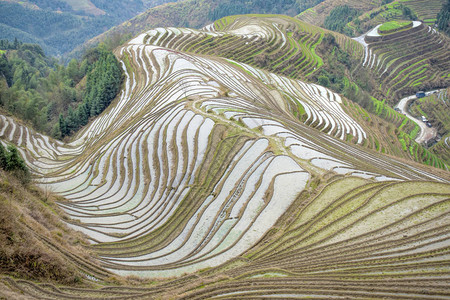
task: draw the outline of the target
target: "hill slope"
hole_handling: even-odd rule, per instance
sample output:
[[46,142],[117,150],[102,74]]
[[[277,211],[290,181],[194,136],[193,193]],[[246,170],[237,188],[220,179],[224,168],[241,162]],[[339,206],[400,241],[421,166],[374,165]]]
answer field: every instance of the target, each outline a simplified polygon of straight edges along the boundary
[[438,14],[445,1],[441,0],[421,1],[423,0],[413,0],[409,1],[394,1],[386,5],[381,6],[365,12],[358,17],[357,26],[354,21],[348,25],[354,30],[356,35],[361,34],[378,25],[392,20],[413,19],[421,20],[427,25],[434,26]]
[[134,36],[150,29],[157,27],[165,27],[172,26],[179,27],[200,28],[216,20],[225,16],[240,14],[256,13],[265,14],[284,14],[294,16],[300,12],[320,2],[322,0],[295,1],[295,0],[272,1],[264,0],[252,0],[248,1],[240,0],[228,0],[219,2],[210,0],[187,0],[174,3],[170,3],[150,9],[94,38],[81,47],[86,48],[104,41],[108,39],[127,34]]
[[359,11],[368,11],[380,6],[382,1],[377,0],[377,1],[364,0],[360,1],[348,0],[343,0],[339,1],[333,0],[326,0],[313,7],[299,14],[297,17],[301,20],[314,25],[322,26],[326,18],[326,17],[330,15],[331,11],[337,7],[346,5]]
[[9,1],[1,0],[0,5],[0,39],[7,39],[12,41],[16,38],[24,42],[40,44],[49,55],[61,55],[71,51],[85,41],[98,35],[115,25],[135,16],[144,10],[166,2],[168,0],[156,1],[144,1],[139,0],[125,1],[84,0],[80,1],[66,0],[47,0]]
[[99,267],[85,247],[88,243],[81,233],[69,229],[60,218],[68,218],[55,203],[56,198],[48,190],[43,191],[31,185],[24,185],[14,176],[0,169],[0,206],[2,213],[0,219],[0,270],[2,275],[8,275],[25,279],[54,282],[62,284],[76,284],[80,282],[87,272],[98,269],[105,279],[109,274],[105,271],[100,271]]
[[[368,126],[367,130],[375,130],[364,145],[380,152],[413,159],[417,161],[444,168],[444,162],[413,142],[419,127],[384,103],[394,104],[405,94],[414,93],[416,89],[427,89],[444,85],[450,81],[445,72],[447,63],[445,57],[448,53],[448,39],[440,34],[436,34],[430,27],[415,23],[414,27],[397,34],[381,37],[361,37],[355,40],[338,33],[332,32],[282,15],[245,15],[227,17],[220,19],[201,30],[169,28],[157,28],[142,34],[141,38],[147,43],[196,54],[221,56],[293,78],[322,82],[335,90],[357,101],[367,109],[385,120],[373,121],[368,114],[352,104],[343,106],[349,113]],[[362,88],[377,97],[380,101],[361,92]],[[394,132],[395,126],[409,136],[405,138],[402,132]],[[378,65],[384,68],[379,74]],[[402,61],[401,65],[392,63],[396,61]],[[402,46],[409,40],[408,47]],[[375,60],[379,64],[374,68]]]
[[381,35],[374,29],[359,39],[365,47],[366,49],[362,66],[373,72],[374,77],[378,79],[380,83],[379,90],[372,95],[380,98],[383,96],[389,99],[398,99],[404,96],[413,94],[418,90],[429,90],[435,87],[446,87],[449,83],[449,73],[450,63],[448,59],[449,51],[449,42],[448,38],[431,27],[415,20],[412,26],[405,30],[387,35]]
[[[122,275],[178,278],[135,287],[105,287],[100,268],[93,265],[85,280],[90,284],[81,290],[3,277],[1,282],[10,289],[35,297],[64,298],[80,297],[89,298],[184,298],[287,296],[402,297],[445,297],[448,293],[446,282],[450,269],[447,258],[448,254],[449,172],[388,156],[360,147],[371,135],[367,125],[357,123],[347,112],[347,100],[324,87],[280,75],[229,59],[179,51],[176,46],[202,36],[233,38],[232,34],[171,28],[142,34],[115,51],[127,76],[121,95],[105,111],[67,144],[42,136],[8,116],[0,116],[0,137],[18,145],[39,184],[65,197],[58,205],[71,217],[70,226],[85,233],[91,242],[89,249],[98,255],[100,267]],[[234,33],[248,40],[264,38],[241,29]]]
[[353,28],[357,26],[361,28],[361,33],[381,23],[392,20],[406,18],[410,18],[424,22],[428,25],[433,25],[440,10],[445,1],[443,0],[433,0],[429,1],[421,0],[408,0],[386,1],[371,1],[365,0],[361,1],[347,0],[336,1],[334,0],[326,0],[301,13],[296,17],[301,20],[319,26],[323,26],[326,18],[330,16],[331,12],[336,9],[343,6],[348,6],[349,8],[357,10],[360,15],[358,18],[360,22],[351,26]]

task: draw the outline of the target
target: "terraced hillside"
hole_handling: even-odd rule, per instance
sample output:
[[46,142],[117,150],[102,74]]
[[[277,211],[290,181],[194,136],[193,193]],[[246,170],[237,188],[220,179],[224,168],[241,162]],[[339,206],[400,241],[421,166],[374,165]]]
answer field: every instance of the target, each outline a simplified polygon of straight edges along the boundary
[[378,25],[379,24],[394,20],[410,19],[410,16],[405,15],[407,8],[411,13],[411,17],[414,13],[418,20],[423,22],[427,25],[433,26],[436,21],[437,15],[446,1],[440,0],[430,0],[426,1],[422,0],[410,0],[408,1],[394,1],[390,3],[373,9],[362,14],[358,17],[359,21],[357,26],[354,21],[348,25],[352,28],[359,27],[362,33]]
[[[155,28],[141,35],[145,43],[169,48],[174,50],[197,54],[219,56],[260,68],[295,79],[304,79],[316,82],[321,75],[344,68],[339,76],[345,77],[343,90],[354,84],[366,85],[365,89],[379,100],[387,99],[389,104],[393,104],[404,96],[413,94],[418,90],[427,90],[448,85],[450,80],[448,72],[449,39],[432,28],[417,21],[411,29],[379,37],[376,30],[357,39],[358,43],[346,36],[311,25],[286,16],[276,15],[246,15],[225,17],[200,30],[181,28]],[[339,55],[344,56],[340,66],[334,66],[329,60],[331,55],[334,60],[339,60]],[[368,73],[366,82],[359,81],[360,73]]]
[[410,108],[412,114],[417,118],[421,118],[421,116],[425,116],[429,122],[437,131],[438,137],[430,141],[429,142],[432,151],[447,161],[450,161],[450,148],[449,144],[450,140],[449,138],[450,134],[450,117],[448,113],[450,108],[449,97],[449,89],[444,89],[425,97],[414,101]]
[[448,38],[431,27],[417,21],[413,21],[413,26],[408,29],[395,33],[384,35],[380,35],[377,30],[378,26],[365,35],[357,39],[365,46],[365,53],[362,67],[372,71],[380,83],[378,91],[374,96],[381,98],[384,96],[390,99],[399,99],[403,96],[413,94],[418,90],[426,90],[436,87],[441,87],[448,86],[450,79],[449,75],[450,65],[448,58],[450,44]]
[[[145,43],[169,48],[180,51],[208,55],[221,56],[293,78],[304,78],[310,76],[323,65],[323,57],[319,56],[316,48],[321,44],[325,34],[330,32],[286,16],[278,15],[247,15],[243,16],[234,16],[222,18],[200,30],[196,30],[180,28],[159,28],[151,30],[141,35]],[[346,51],[355,59],[360,59],[363,55],[363,47],[349,38],[337,33],[333,33],[339,46]]]
[[338,1],[332,0],[325,0],[317,5],[299,14],[297,18],[303,21],[313,25],[322,26],[326,17],[331,13],[331,11],[337,7],[346,5],[357,10],[362,12],[369,11],[380,6],[382,2],[378,0],[374,1],[366,0],[359,1],[349,0],[342,0]]
[[[139,39],[150,45],[156,45],[176,50],[195,54],[219,56],[260,68],[295,79],[308,79],[314,81],[323,74],[343,68],[341,83],[345,91],[354,90],[357,95],[359,87],[354,83],[372,85],[373,92],[380,100],[389,97],[386,103],[398,100],[399,95],[408,92],[412,93],[412,89],[439,85],[449,81],[436,76],[440,71],[443,75],[447,61],[443,61],[442,53],[448,54],[448,39],[440,36],[437,42],[431,34],[422,38],[423,43],[441,43],[437,46],[441,51],[432,51],[433,44],[422,54],[430,59],[423,62],[423,68],[428,68],[425,74],[435,74],[431,81],[414,82],[414,87],[404,85],[392,80],[384,80],[387,74],[375,74],[376,80],[369,75],[372,70],[367,61],[372,54],[370,47],[362,37],[356,41],[343,35],[325,30],[285,16],[275,15],[246,15],[223,18],[201,30],[181,28],[156,28],[140,35]],[[402,141],[406,139],[414,139],[420,128],[387,106],[376,113],[384,119],[376,122],[382,126],[374,126],[373,122],[361,108],[350,109],[349,113],[368,126],[368,130],[374,131],[364,145],[380,152],[407,158],[439,167],[444,168],[444,163],[437,157],[423,149],[419,145]],[[403,57],[405,51],[409,55],[415,55],[422,50],[419,45],[412,44],[410,49],[399,51],[391,51],[386,61],[389,65],[398,60],[414,59],[414,57]],[[395,68],[389,69],[393,78],[399,73],[408,77],[416,75],[407,71],[409,64],[402,64]],[[396,126],[409,134],[409,138],[397,137],[399,133],[385,132],[386,128]],[[381,46],[389,46],[386,51],[395,47],[401,47],[401,42],[409,37],[405,36],[398,40],[396,45],[392,39]],[[337,60],[344,57],[343,63],[337,67],[329,60]],[[416,42],[421,33],[415,31],[411,34]],[[358,78],[364,72],[367,83]],[[373,106],[380,106],[381,101],[374,101]],[[359,139],[347,136],[356,143]],[[303,113],[297,116],[302,120]]]
[[112,299],[155,298],[166,299],[171,298],[194,299],[215,298],[246,298],[265,297],[288,298],[329,297],[388,299],[446,299],[449,293],[448,284],[448,207],[449,185],[428,182],[376,183],[370,180],[349,177],[341,178],[328,174],[324,179],[325,188],[318,194],[309,196],[304,192],[271,231],[253,248],[240,257],[217,268],[206,269],[193,275],[187,275],[174,280],[137,287],[119,287],[99,285],[95,288],[68,288],[5,278],[1,281],[9,290],[31,296],[61,299],[75,298],[80,299],[108,298]]
[[158,4],[167,3],[152,8],[121,24],[113,27],[82,45],[81,48],[88,49],[102,42],[107,42],[111,39],[117,39],[117,37],[123,35],[132,37],[156,27],[165,27],[172,26],[181,27],[200,28],[224,16],[239,14],[255,13],[266,14],[281,14],[293,16],[323,0],[309,0],[305,1],[285,0],[280,1],[272,0],[225,0],[221,1],[209,0],[188,0],[176,1],[162,0],[152,1],[143,1],[148,6],[148,4]]
[[[299,14],[297,18],[308,23],[320,26],[323,26],[325,20],[335,8],[345,5],[358,11],[361,15],[359,18],[361,27],[366,29],[391,20],[406,18],[404,7],[409,10],[411,16],[416,16],[418,20],[424,22],[428,25],[433,25],[440,10],[445,1],[443,0],[408,0],[386,1],[370,1],[366,0],[362,1],[346,0],[334,1],[336,0],[325,0],[317,5]],[[390,2],[384,4],[384,2]]]
[[363,37],[356,39],[360,44],[343,35],[322,29],[285,16],[248,15],[250,16],[235,16],[223,18],[201,30],[177,28],[159,28],[151,30],[141,35],[145,43],[165,47],[184,52],[219,56],[224,57],[296,79],[306,78],[313,79],[324,65],[325,53],[318,53],[317,49],[323,47],[325,34],[332,34],[339,48],[356,62],[347,72],[356,73],[361,67],[365,68],[364,72],[373,72],[377,86],[373,95],[380,99],[386,98],[392,101],[418,90],[438,86],[443,86],[449,83],[448,71],[449,39],[430,27],[416,21],[411,29],[391,34],[380,36],[375,29]]
[[[38,184],[64,197],[58,204],[71,217],[67,224],[85,234],[92,243],[88,248],[98,255],[98,265],[83,266],[85,286],[75,288],[42,284],[1,276],[0,286],[6,290],[39,298],[116,298],[219,298],[272,296],[281,298],[290,297],[422,297],[445,298],[449,293],[448,232],[450,205],[449,172],[384,155],[359,147],[370,137],[369,132],[343,109],[346,99],[321,86],[280,75],[229,59],[192,53],[189,47],[201,47],[201,40],[217,37],[235,39],[231,34],[170,28],[142,34],[115,51],[127,76],[124,87],[119,97],[100,115],[67,144],[43,136],[8,116],[0,115],[0,135],[2,141],[16,144],[27,161]],[[103,286],[110,273],[158,278],[172,278],[134,287]],[[255,34],[253,24],[235,30],[244,42],[266,38]],[[353,40],[348,43],[362,49]]]

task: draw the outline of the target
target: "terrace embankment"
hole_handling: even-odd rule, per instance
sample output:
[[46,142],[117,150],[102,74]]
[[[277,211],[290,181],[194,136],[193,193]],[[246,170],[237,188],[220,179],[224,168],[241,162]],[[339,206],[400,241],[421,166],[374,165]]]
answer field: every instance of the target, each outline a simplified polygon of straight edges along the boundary
[[412,28],[386,35],[376,36],[378,35],[365,36],[365,40],[367,44],[363,66],[373,72],[380,82],[379,90],[374,96],[381,99],[385,97],[393,102],[404,96],[413,94],[418,90],[429,90],[435,87],[443,87],[449,84],[448,70],[450,66],[447,58],[448,56],[449,42],[448,38],[429,26],[419,22],[414,21]]

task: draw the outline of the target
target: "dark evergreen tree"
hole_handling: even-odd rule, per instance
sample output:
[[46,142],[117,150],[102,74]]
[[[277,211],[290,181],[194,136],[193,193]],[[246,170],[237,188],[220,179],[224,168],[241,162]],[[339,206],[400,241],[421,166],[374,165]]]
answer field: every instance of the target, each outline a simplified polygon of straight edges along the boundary
[[89,113],[87,109],[87,105],[86,103],[82,103],[77,109],[76,111],[76,115],[80,126],[83,126],[87,124],[89,119]]
[[123,75],[119,63],[113,53],[104,49],[101,45],[99,48],[88,51],[84,58],[85,61],[92,61],[91,69],[87,76],[86,89],[83,97],[83,101],[74,111],[70,107],[66,118],[60,121],[60,130],[63,137],[80,128],[88,123],[89,117],[93,117],[97,116],[105,110],[116,96],[120,89]]
[[16,147],[12,145],[8,145],[6,153],[6,165],[5,170],[12,173],[17,177],[23,182],[25,183],[29,181],[30,179],[30,174],[27,166],[25,162],[20,155],[19,151]]
[[324,22],[324,27],[330,30],[339,32],[347,34],[351,34],[345,30],[347,24],[357,17],[358,13],[357,9],[352,8],[347,5],[338,6],[332,10],[326,18]]
[[5,54],[4,54],[0,56],[0,78],[3,77],[4,77],[9,87],[12,86],[13,80],[12,67],[7,58]]
[[61,114],[60,113],[59,120],[59,126],[61,133],[62,137],[63,137],[69,134],[66,122],[63,115]]
[[438,14],[436,24],[437,22],[438,29],[442,31],[448,35],[450,35],[450,0],[448,0],[443,4],[442,8]]
[[7,153],[5,148],[1,142],[0,143],[0,168],[5,170],[7,166]]

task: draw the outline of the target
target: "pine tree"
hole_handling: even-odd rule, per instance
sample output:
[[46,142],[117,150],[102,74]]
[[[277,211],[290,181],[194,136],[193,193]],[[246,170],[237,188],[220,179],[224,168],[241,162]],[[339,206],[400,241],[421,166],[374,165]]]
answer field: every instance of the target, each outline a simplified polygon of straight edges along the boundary
[[28,182],[30,179],[30,174],[27,166],[25,162],[20,155],[18,150],[15,146],[11,145],[8,145],[7,149],[6,162],[6,166],[5,170],[11,172],[24,183]]
[[62,138],[63,137],[65,136],[68,135],[67,125],[64,118],[62,114],[60,114],[59,119],[59,124]]
[[7,153],[5,148],[1,142],[0,145],[0,168],[6,170],[7,164]]
[[79,125],[82,126],[86,125],[88,122],[89,117],[87,109],[87,105],[84,103],[77,108],[76,113],[77,118],[79,122]]
[[450,35],[450,0],[447,0],[447,2],[443,4],[442,8],[438,14],[437,17],[437,23],[438,29],[444,32],[449,35]]
[[0,77],[4,77],[8,85],[8,87],[11,87],[13,83],[12,67],[7,58],[5,54],[2,54],[0,57]]
[[68,133],[69,133],[72,131],[77,129],[78,127],[78,121],[75,113],[71,106],[70,108],[69,106],[68,113],[66,120],[66,125]]

